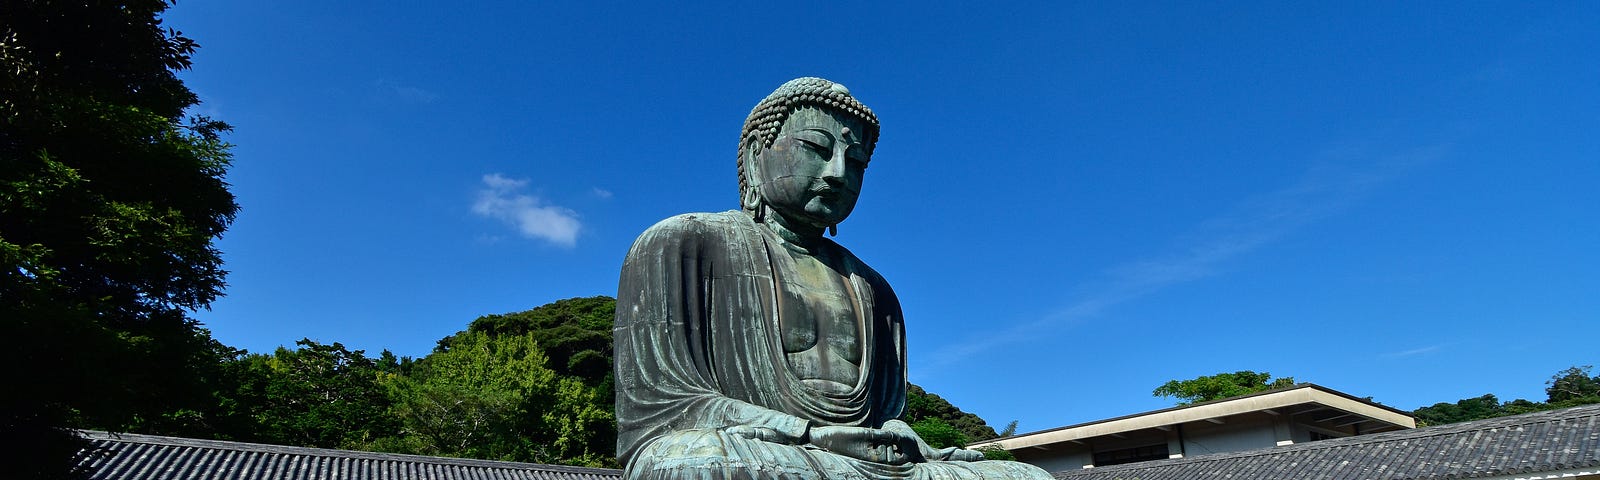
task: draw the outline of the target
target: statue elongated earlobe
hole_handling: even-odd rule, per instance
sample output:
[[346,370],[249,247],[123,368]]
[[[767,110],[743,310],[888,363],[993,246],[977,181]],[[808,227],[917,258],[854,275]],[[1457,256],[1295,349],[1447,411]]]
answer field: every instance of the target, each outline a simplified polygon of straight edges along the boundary
[[828,227],[829,233],[830,236],[835,237],[837,236],[837,225],[835,224],[836,225],[831,225]]
[[753,216],[755,222],[763,223],[765,214],[765,203],[760,192],[759,158],[760,142],[753,139],[747,143],[741,158],[741,207]]

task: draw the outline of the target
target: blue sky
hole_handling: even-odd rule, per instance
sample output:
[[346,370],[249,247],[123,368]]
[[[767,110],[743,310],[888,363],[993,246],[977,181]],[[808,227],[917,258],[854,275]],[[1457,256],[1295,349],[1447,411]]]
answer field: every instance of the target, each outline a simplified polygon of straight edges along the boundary
[[180,2],[164,18],[202,46],[184,80],[207,102],[193,110],[235,124],[231,185],[243,210],[219,244],[231,273],[226,297],[197,315],[224,343],[262,353],[304,337],[417,357],[479,315],[519,311],[571,296],[614,295],[620,262],[635,235],[674,213],[737,209],[734,154],[741,122],[755,103],[788,78],[819,75],[842,83],[880,115],[884,129],[858,207],[836,238],[890,280],[907,312],[912,380],[1000,426],[1013,419],[1030,431],[1170,406],[1148,392],[1168,380],[1250,368],[1313,382],[1405,409],[1480,395],[1543,400],[1543,380],[1567,366],[1600,363],[1593,332],[1600,321],[1600,118],[1600,4],[1592,2],[1228,2],[1224,5],[1134,2],[1011,4],[775,4],[342,2]]

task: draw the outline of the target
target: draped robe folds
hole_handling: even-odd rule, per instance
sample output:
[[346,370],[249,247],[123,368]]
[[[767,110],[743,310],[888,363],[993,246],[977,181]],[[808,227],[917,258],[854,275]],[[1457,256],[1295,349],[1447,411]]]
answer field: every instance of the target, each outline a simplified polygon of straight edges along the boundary
[[888,465],[854,459],[802,444],[809,425],[835,425],[877,428],[902,414],[906,392],[904,330],[899,303],[884,280],[844,249],[824,239],[820,248],[832,249],[841,266],[858,320],[867,323],[861,330],[863,351],[857,384],[841,391],[820,391],[804,384],[788,365],[778,328],[783,281],[796,276],[776,235],[740,211],[680,215],[663,221],[643,233],[632,247],[623,266],[617,301],[615,344],[619,460],[625,463],[625,479],[840,478],[877,479],[1049,478],[1041,469],[1013,462],[935,462]]

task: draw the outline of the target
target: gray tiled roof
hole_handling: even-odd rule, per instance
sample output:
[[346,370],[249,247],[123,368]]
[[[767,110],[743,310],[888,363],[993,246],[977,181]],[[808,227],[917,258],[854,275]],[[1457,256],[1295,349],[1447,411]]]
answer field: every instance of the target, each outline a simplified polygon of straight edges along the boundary
[[523,463],[309,448],[144,435],[84,431],[99,453],[86,453],[83,462],[94,469],[90,478],[97,480],[132,480],[155,479],[190,480],[234,479],[289,480],[307,479],[396,480],[416,479],[447,480],[616,480],[621,476],[618,470]]
[[1600,404],[1523,415],[1312,442],[1247,451],[1056,472],[1054,476],[1061,480],[1167,480],[1216,478],[1234,480],[1275,479],[1465,479],[1580,469],[1593,470],[1600,467]]

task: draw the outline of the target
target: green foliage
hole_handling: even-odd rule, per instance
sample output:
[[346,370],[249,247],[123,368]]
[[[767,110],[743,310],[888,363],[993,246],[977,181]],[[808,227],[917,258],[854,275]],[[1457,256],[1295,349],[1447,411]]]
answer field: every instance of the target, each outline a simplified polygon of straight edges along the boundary
[[906,409],[901,418],[914,427],[928,419],[939,419],[941,423],[954,429],[966,437],[967,442],[990,439],[998,436],[994,430],[982,419],[976,415],[961,410],[938,395],[927,392],[921,387],[914,384],[908,384]]
[[1559,372],[1546,382],[1549,402],[1534,402],[1523,398],[1501,403],[1494,394],[1486,394],[1480,397],[1463,399],[1453,403],[1442,402],[1415,410],[1413,414],[1420,426],[1438,425],[1564,408],[1582,405],[1600,403],[1600,377],[1589,376],[1591,366],[1574,366]]
[[[579,383],[563,386],[564,391],[571,402],[583,401],[582,411],[587,413],[560,421],[573,435],[563,438],[584,438],[581,449],[578,445],[567,446],[567,451],[587,451],[603,460],[584,460],[573,464],[614,465],[615,438],[612,330],[614,324],[616,300],[606,295],[558,300],[523,312],[479,317],[469,324],[467,332],[478,332],[493,336],[530,336],[548,358],[548,367],[561,377]],[[447,349],[455,337],[447,337],[439,342],[440,348]]]
[[389,376],[390,393],[396,404],[393,412],[404,426],[400,436],[371,443],[372,448],[405,453],[594,466],[613,466],[614,418],[609,408],[602,408],[598,401],[599,391],[579,379],[562,376],[546,366],[548,360],[532,333],[492,336],[487,333],[468,331],[455,335],[447,346],[424,359],[412,376]]
[[927,417],[910,424],[911,428],[927,443],[935,449],[950,447],[963,447],[971,442],[970,438],[964,433],[937,417]]
[[[1567,402],[1590,398],[1600,397],[1600,376],[1592,376],[1588,373],[1594,368],[1590,365],[1580,366],[1574,366],[1557,373],[1545,384],[1549,385],[1546,390],[1548,397],[1547,401],[1551,403]],[[1600,402],[1583,402],[1587,403],[1600,403]]]
[[[492,335],[516,335],[531,334],[551,360],[551,368],[560,374],[588,379],[596,383],[609,383],[608,377],[612,370],[612,330],[615,313],[615,299],[604,296],[564,299],[526,311],[499,315],[487,315],[474,320],[468,327],[468,332],[480,332]],[[453,336],[440,340],[440,348],[448,348]]]
[[983,453],[986,460],[993,460],[1016,461],[1015,455],[1009,451],[1002,448],[1000,446],[991,444],[976,449]]
[[220,136],[229,126],[203,117],[182,119],[183,111],[199,102],[174,73],[188,67],[195,43],[162,25],[157,16],[168,6],[165,1],[89,2],[9,0],[0,4],[0,338],[16,339],[0,358],[7,379],[25,387],[0,397],[0,437],[13,447],[0,452],[0,478],[68,475],[58,467],[71,461],[59,454],[76,446],[60,426],[160,432],[205,424],[227,348],[214,341],[187,313],[208,305],[224,288],[220,255],[211,242],[230,225],[237,208],[222,178],[231,158]]
[[1007,437],[1015,435],[1019,423],[1017,420],[1013,420],[1007,424],[1007,426],[998,433],[997,437]]
[[1232,373],[1220,373],[1188,380],[1171,380],[1153,390],[1153,396],[1176,398],[1179,405],[1185,405],[1239,396],[1271,389],[1293,386],[1296,381],[1291,377],[1272,379],[1270,373],[1244,370]]
[[240,407],[234,411],[247,419],[242,430],[226,432],[237,438],[267,443],[328,448],[356,448],[377,438],[397,434],[400,424],[387,414],[391,402],[381,381],[386,374],[382,366],[359,350],[352,351],[337,342],[327,346],[304,338],[295,350],[280,347],[272,355],[246,355],[236,360],[231,367],[238,385],[231,400]]
[[[1480,397],[1463,399],[1452,404],[1441,402],[1429,407],[1420,408],[1414,411],[1413,415],[1420,425],[1435,425],[1490,418],[1507,415],[1506,410],[1496,396],[1492,394],[1487,394]],[[1527,400],[1518,400],[1523,403]]]

